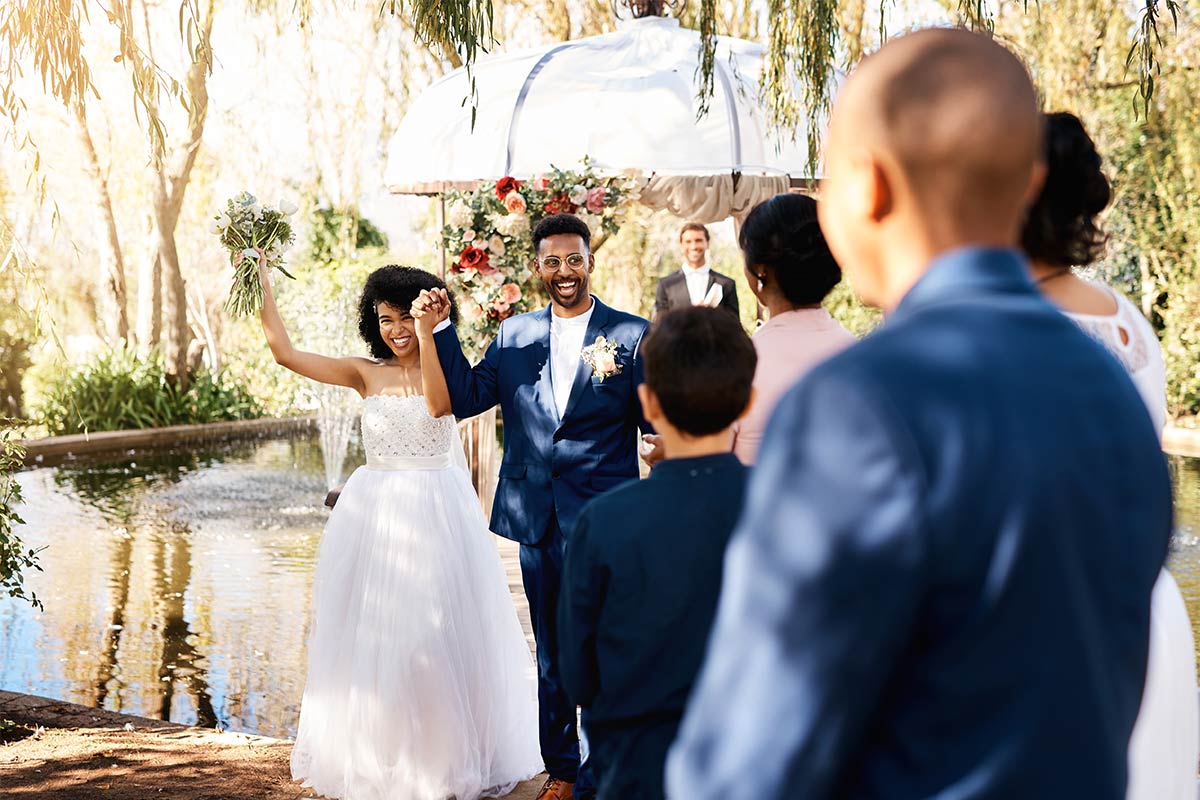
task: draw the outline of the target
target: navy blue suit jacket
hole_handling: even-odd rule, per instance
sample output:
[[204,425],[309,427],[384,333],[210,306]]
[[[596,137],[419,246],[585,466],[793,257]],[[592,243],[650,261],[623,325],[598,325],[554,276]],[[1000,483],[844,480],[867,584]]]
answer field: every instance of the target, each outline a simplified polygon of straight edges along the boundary
[[475,416],[499,404],[504,419],[504,450],[491,521],[492,530],[502,537],[532,545],[546,536],[553,518],[568,536],[585,501],[639,475],[637,445],[638,429],[652,430],[644,420],[635,388],[643,381],[640,344],[649,324],[646,320],[605,306],[597,297],[584,340],[585,348],[601,336],[617,344],[621,372],[601,381],[580,358],[565,414],[559,420],[551,380],[550,335],[551,307],[506,319],[480,363],[472,368],[465,357],[453,326],[434,334],[439,356],[447,382],[454,414],[460,419]]
[[1018,254],[999,250],[962,250],[940,257],[877,333],[813,370],[782,401],[767,432],[742,521],[730,545],[722,595],[707,660],[668,764],[668,796],[691,800],[797,798],[1076,798],[1124,800],[1128,741],[1140,702],[1147,660],[1151,590],[1168,550],[1173,503],[1167,467],[1146,409],[1121,365],[1038,295]]

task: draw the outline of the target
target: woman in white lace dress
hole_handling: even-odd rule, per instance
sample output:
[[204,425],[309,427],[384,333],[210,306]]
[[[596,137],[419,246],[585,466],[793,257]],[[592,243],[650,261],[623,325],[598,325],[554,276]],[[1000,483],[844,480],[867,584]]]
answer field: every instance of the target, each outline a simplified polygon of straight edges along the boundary
[[[1110,189],[1094,144],[1076,116],[1061,113],[1047,115],[1047,181],[1040,198],[1030,211],[1022,241],[1032,261],[1034,278],[1045,295],[1124,365],[1145,402],[1155,428],[1161,432],[1166,420],[1164,365],[1159,343],[1148,321],[1129,300],[1109,286],[1078,277],[1071,268],[1090,264],[1102,254],[1104,239],[1096,220],[1110,200]],[[1142,704],[1130,743],[1128,799],[1133,800],[1195,800],[1197,789],[1197,760],[1200,753],[1200,711],[1197,700],[1196,664],[1193,634],[1185,603],[1171,574],[1164,567],[1153,591],[1149,659]]]
[[364,398],[361,429],[368,463],[350,476],[325,527],[315,572],[307,680],[291,762],[293,777],[325,796],[353,800],[463,800],[502,795],[541,770],[533,663],[508,589],[507,579],[461,457],[462,449],[444,380],[422,378],[421,359],[437,357],[431,342],[422,342],[408,309],[421,290],[445,286],[434,275],[409,267],[387,266],[369,275],[360,304],[360,332],[374,357],[331,358],[294,349],[277,310],[265,272],[260,273],[265,292],[262,323],[276,362],[310,379],[356,389]]

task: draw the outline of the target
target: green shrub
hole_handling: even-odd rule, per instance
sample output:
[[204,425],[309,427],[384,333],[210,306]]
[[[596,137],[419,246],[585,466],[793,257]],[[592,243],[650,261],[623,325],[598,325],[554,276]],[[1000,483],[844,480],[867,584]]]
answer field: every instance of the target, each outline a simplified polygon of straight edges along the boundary
[[0,416],[0,592],[6,592],[8,596],[28,601],[37,608],[44,607],[33,592],[26,593],[23,583],[24,571],[31,569],[41,570],[36,559],[38,551],[25,549],[15,530],[16,526],[24,523],[15,509],[22,502],[21,488],[15,477],[16,472],[22,468],[25,452],[17,443],[12,420]]
[[142,358],[129,351],[113,349],[56,376],[46,388],[40,411],[46,428],[51,435],[147,428],[245,419],[263,416],[263,409],[258,400],[239,383],[203,370],[193,373],[188,389],[182,392],[168,380],[160,357]]

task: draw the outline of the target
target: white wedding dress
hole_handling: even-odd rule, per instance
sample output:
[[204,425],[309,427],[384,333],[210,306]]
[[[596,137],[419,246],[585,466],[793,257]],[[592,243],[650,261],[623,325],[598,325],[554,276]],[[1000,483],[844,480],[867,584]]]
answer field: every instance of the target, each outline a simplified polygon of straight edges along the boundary
[[434,419],[420,397],[370,396],[363,405],[362,432],[368,463],[350,476],[326,525],[315,573],[307,680],[291,762],[292,776],[326,797],[354,800],[468,800],[505,794],[542,769],[538,737],[535,673],[498,554],[468,475],[457,461],[462,446],[452,417]]
[[[1197,704],[1197,688],[1195,644],[1186,605],[1174,578],[1164,567],[1153,589],[1151,608],[1150,643],[1143,699],[1130,742],[1127,800],[1194,800],[1197,792],[1197,762],[1200,757],[1200,708]],[[1094,285],[1110,293],[1118,308],[1112,315],[1068,314],[1083,330],[1106,347],[1125,366],[1148,409],[1156,430],[1161,431],[1166,422],[1165,369],[1158,339],[1148,321],[1128,299],[1110,287],[1096,281]]]

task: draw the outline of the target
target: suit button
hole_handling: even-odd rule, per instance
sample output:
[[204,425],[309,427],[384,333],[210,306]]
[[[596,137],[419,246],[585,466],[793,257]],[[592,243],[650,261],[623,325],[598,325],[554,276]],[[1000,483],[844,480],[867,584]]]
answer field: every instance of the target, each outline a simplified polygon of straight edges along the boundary
[[561,473],[559,471],[555,471],[551,474],[553,479],[558,479],[561,477]]

